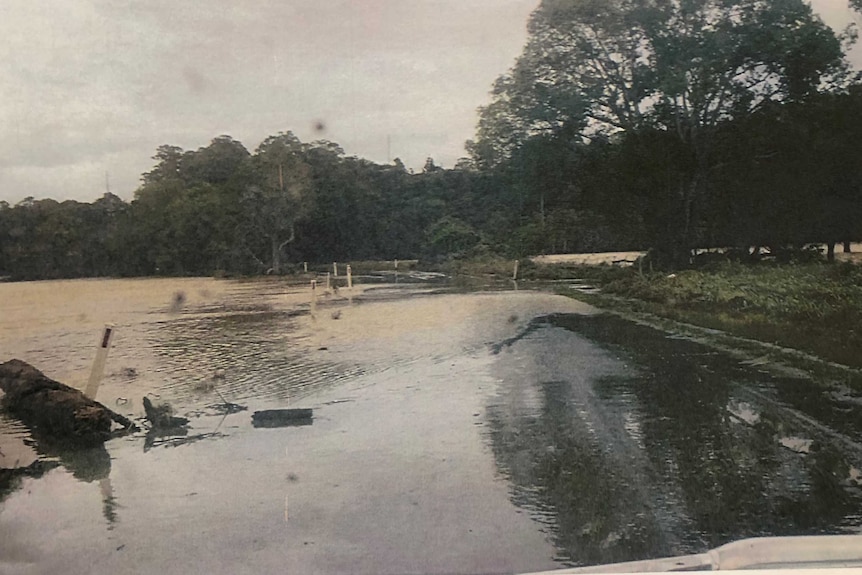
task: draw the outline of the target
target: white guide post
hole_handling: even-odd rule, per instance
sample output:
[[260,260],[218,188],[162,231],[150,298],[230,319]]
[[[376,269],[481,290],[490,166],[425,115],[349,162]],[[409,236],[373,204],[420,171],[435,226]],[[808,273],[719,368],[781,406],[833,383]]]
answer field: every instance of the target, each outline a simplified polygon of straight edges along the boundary
[[114,332],[114,328],[113,324],[106,324],[97,351],[93,364],[88,382],[84,392],[87,397],[91,399],[95,399],[103,376],[107,358],[110,348]]

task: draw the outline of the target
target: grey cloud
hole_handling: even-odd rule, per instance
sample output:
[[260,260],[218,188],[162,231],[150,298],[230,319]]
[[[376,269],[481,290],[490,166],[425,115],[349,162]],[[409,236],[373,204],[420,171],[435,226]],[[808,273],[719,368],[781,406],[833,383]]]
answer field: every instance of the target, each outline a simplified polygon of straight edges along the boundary
[[[230,0],[65,0],[61,3],[4,0],[0,5],[0,122],[0,199],[16,200],[27,195],[58,195],[55,179],[65,173],[64,196],[92,199],[104,190],[104,171],[110,171],[115,192],[130,198],[157,145],[170,143],[191,150],[205,145],[218,134],[228,133],[252,149],[268,135],[291,129],[306,141],[319,137],[313,126],[320,119],[327,125],[326,137],[342,145],[347,153],[385,162],[387,135],[392,143],[392,155],[401,157],[409,167],[420,168],[429,154],[445,166],[464,154],[463,142],[474,135],[476,108],[487,102],[492,81],[511,66],[526,37],[526,20],[538,0],[268,0],[241,2]],[[831,25],[848,20],[844,0],[814,0]]]

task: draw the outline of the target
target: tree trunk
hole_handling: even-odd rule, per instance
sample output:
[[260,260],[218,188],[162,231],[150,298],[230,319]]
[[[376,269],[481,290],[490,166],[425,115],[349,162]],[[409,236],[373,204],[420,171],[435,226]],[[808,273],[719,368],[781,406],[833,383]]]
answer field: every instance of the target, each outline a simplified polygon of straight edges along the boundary
[[278,236],[273,235],[270,239],[271,239],[272,259],[272,265],[271,269],[273,274],[280,275],[281,272],[280,267],[280,258],[281,246],[278,240]]
[[699,178],[696,174],[690,181],[680,182],[682,201],[683,221],[682,234],[674,239],[671,249],[671,259],[673,268],[678,269],[689,267],[692,263],[691,256],[693,247],[695,243],[695,212],[699,206]]
[[849,241],[844,241],[843,244],[843,253],[851,253],[851,242]]
[[545,221],[545,194],[543,190],[540,196],[540,219],[542,227],[544,233]]
[[835,242],[828,242],[827,245],[827,261],[832,262],[834,262],[835,258]]

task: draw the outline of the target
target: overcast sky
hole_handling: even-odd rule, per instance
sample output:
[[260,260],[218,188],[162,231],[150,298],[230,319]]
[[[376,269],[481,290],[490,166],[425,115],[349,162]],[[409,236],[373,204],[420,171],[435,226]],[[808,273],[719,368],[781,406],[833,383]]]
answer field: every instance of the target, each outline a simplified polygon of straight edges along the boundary
[[[130,200],[158,145],[171,144],[195,150],[221,134],[231,135],[252,150],[267,136],[292,129],[305,142],[321,137],[340,143],[347,153],[380,162],[399,156],[409,167],[420,168],[428,155],[447,168],[464,154],[463,143],[474,134],[477,107],[488,102],[491,82],[510,67],[526,40],[526,20],[539,0],[95,0],[0,0],[0,199],[14,203],[27,196],[91,201],[105,192],[107,171],[112,192]],[[813,4],[831,26],[842,26],[852,20],[845,0],[814,0]],[[856,49],[853,63],[862,68],[862,54]],[[318,121],[326,127],[322,135],[313,128]]]

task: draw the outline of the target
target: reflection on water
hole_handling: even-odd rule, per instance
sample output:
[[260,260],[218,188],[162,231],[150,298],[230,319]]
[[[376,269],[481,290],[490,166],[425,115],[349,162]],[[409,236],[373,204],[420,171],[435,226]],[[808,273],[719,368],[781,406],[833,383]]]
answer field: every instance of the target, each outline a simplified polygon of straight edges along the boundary
[[101,480],[110,474],[111,460],[104,445],[84,448],[72,447],[40,434],[34,434],[18,421],[5,414],[0,414],[0,469],[9,470],[24,470],[39,462],[55,462],[61,464],[78,480],[88,482]]
[[[0,469],[14,469],[27,467],[37,460],[39,454],[34,447],[27,428],[15,418],[7,415],[0,409]],[[2,392],[0,392],[0,398],[2,398]]]
[[215,439],[226,436],[218,431],[188,435],[188,430],[183,427],[178,429],[164,430],[152,429],[147,432],[145,437],[143,451],[147,452],[156,447],[175,447],[192,444],[207,439]]
[[38,450],[49,458],[56,458],[77,480],[85,482],[95,482],[109,477],[111,470],[111,459],[106,448],[102,445],[86,448],[69,449],[62,446],[56,446],[45,440],[38,440]]
[[[0,421],[0,438],[3,444],[25,454],[25,459],[8,459],[4,450],[0,450],[0,455],[4,456],[0,463],[0,502],[9,494],[21,487],[24,478],[38,478],[61,465],[75,480],[86,483],[99,482],[103,506],[103,515],[110,528],[117,520],[117,503],[113,495],[110,481],[111,459],[104,445],[83,448],[79,447],[71,448],[67,445],[55,442],[38,434],[33,435],[21,425],[20,430],[16,431],[19,425],[10,420]],[[15,444],[16,438],[21,444]],[[26,447],[26,452],[21,446]]]
[[546,525],[557,541],[562,561],[572,564],[590,564],[666,555],[679,547],[678,540],[687,532],[686,518],[674,503],[675,489],[657,489],[639,445],[643,438],[641,413],[627,408],[632,398],[625,390],[612,391],[613,384],[634,374],[630,368],[585,340],[551,328],[546,320],[538,320],[525,329],[526,335],[512,338],[500,350],[498,368],[502,381],[496,397],[492,398],[487,409],[490,439],[501,471],[513,482],[513,499]]
[[862,406],[841,404],[817,383],[776,377],[746,367],[699,344],[665,335],[611,316],[555,315],[540,319],[500,347],[503,384],[489,405],[490,437],[500,469],[513,481],[513,499],[551,526],[565,559],[576,564],[590,564],[698,552],[742,537],[846,532],[862,529],[862,491],[860,485]]

